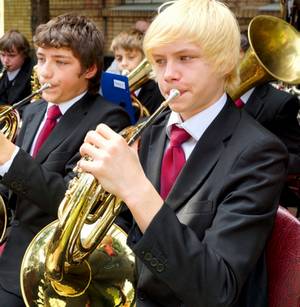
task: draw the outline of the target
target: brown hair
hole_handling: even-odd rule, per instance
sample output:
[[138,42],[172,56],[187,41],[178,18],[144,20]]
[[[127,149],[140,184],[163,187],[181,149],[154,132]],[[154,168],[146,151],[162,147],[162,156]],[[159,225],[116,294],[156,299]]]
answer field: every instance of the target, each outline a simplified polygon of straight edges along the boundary
[[30,46],[28,41],[24,35],[17,30],[12,29],[4,34],[0,39],[0,50],[2,51],[9,52],[13,52],[15,48],[18,53],[22,53],[25,57],[29,57],[30,51]]
[[49,47],[60,48],[66,48],[70,49],[81,64],[82,72],[93,66],[95,64],[97,68],[95,76],[90,79],[88,88],[89,92],[96,94],[99,92],[100,81],[103,65],[103,59],[104,37],[102,33],[95,23],[86,17],[81,15],[67,13],[59,16],[52,19],[48,22],[37,27],[33,40],[36,47],[49,48]]

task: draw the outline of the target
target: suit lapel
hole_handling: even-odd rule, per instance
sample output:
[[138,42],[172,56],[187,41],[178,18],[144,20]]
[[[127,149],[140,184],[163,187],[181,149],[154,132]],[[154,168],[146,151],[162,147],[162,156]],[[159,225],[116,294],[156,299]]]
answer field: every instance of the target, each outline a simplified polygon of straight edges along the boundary
[[[9,81],[8,80],[7,72],[5,71],[3,74],[2,78],[0,80],[0,95],[3,95],[6,89],[7,85]],[[2,104],[4,103],[0,101],[0,104]]]
[[29,116],[26,121],[26,126],[25,124],[26,129],[24,133],[24,137],[22,143],[22,147],[25,151],[29,152],[34,138],[37,131],[45,113],[47,108],[47,102],[43,101],[42,103],[37,103],[35,107],[35,109]]
[[157,125],[153,125],[148,129],[151,129],[150,134],[150,140],[147,157],[148,157],[147,163],[145,171],[150,181],[154,184],[155,188],[159,191],[160,185],[160,171],[161,165],[164,149],[166,138],[165,127],[167,122],[168,116],[163,122]]
[[80,121],[84,118],[88,111],[87,106],[88,105],[87,100],[88,95],[86,95],[77,102],[69,109],[67,111],[62,117],[42,146],[37,155],[36,158],[37,161],[41,162],[45,160],[49,154],[51,152],[69,136],[71,135],[76,128],[80,125]]
[[235,108],[233,103],[229,99],[223,109],[212,123],[207,129],[203,135],[199,140],[176,181],[166,201],[175,211],[186,202],[205,181],[214,168],[222,154],[229,139],[234,131],[240,117],[240,113],[238,109]]
[[267,88],[263,86],[262,86],[255,88],[255,89],[250,97],[248,101],[245,105],[245,109],[252,117],[257,118],[264,106],[263,98],[267,93]]

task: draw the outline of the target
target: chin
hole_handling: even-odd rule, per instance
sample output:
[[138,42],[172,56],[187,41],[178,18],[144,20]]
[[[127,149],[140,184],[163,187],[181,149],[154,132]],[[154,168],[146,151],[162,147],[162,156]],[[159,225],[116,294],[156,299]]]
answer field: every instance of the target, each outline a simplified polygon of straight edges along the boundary
[[44,93],[43,92],[42,98],[47,101],[49,102],[56,103],[57,103],[57,99],[58,100],[56,96],[50,94]]

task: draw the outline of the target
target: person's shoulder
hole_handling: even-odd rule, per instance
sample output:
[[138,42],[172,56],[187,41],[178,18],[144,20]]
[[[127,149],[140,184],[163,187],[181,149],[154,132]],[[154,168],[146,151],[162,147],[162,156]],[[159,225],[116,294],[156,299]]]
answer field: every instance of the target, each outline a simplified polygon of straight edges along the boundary
[[265,93],[266,99],[267,97],[270,102],[271,105],[271,103],[275,104],[279,104],[283,103],[287,101],[293,100],[297,101],[297,97],[296,96],[292,94],[287,92],[287,91],[276,88],[276,87],[269,83],[268,83],[260,85],[256,88],[256,92]]
[[109,101],[99,94],[88,94],[88,100],[92,103],[95,108],[99,108],[103,110],[103,109],[108,110],[123,110],[125,109],[116,103]]
[[258,143],[256,142],[265,143],[269,142],[274,143],[278,143],[279,147],[280,146],[286,147],[285,146],[276,135],[272,133],[269,129],[265,128],[262,124],[246,112],[241,112],[242,116],[241,115],[241,120],[238,127],[237,126],[237,130],[241,130],[245,137],[241,137],[241,141],[242,139],[247,143],[252,143],[250,142]]
[[129,120],[129,116],[125,109],[121,106],[115,103],[109,101],[99,94],[92,94],[88,93],[85,99],[89,102],[88,103],[89,113],[94,114],[94,116],[109,116],[113,114],[118,115],[120,118],[123,117]]
[[46,101],[42,99],[38,99],[33,102],[29,103],[23,107],[22,113],[22,117],[23,119],[27,117],[27,116],[35,113],[39,111],[45,104],[46,107],[47,103]]

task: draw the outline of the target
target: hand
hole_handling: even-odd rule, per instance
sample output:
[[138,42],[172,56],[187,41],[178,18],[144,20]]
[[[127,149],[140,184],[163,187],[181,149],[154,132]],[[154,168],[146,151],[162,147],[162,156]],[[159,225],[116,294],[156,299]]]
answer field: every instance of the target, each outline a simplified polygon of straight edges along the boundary
[[80,148],[81,155],[91,157],[91,161],[81,159],[78,166],[85,172],[91,173],[99,182],[106,191],[122,199],[130,210],[134,217],[141,231],[144,232],[147,228],[156,214],[163,204],[163,200],[150,182],[146,177],[139,161],[136,147],[129,147],[124,138],[112,130],[104,124],[100,124],[95,131],[90,131],[86,136],[84,144]]
[[86,135],[84,143],[81,147],[80,150],[81,155],[90,157],[92,161],[81,160],[79,163],[80,168],[84,171],[91,173],[107,191],[119,197],[125,201],[130,193],[134,193],[137,182],[141,182],[147,180],[139,161],[136,147],[129,147],[127,143],[123,137],[116,133],[106,125],[100,124],[95,131],[91,131]]
[[2,165],[8,161],[12,156],[16,148],[16,146],[10,141],[6,138],[4,134],[0,131],[0,165]]

